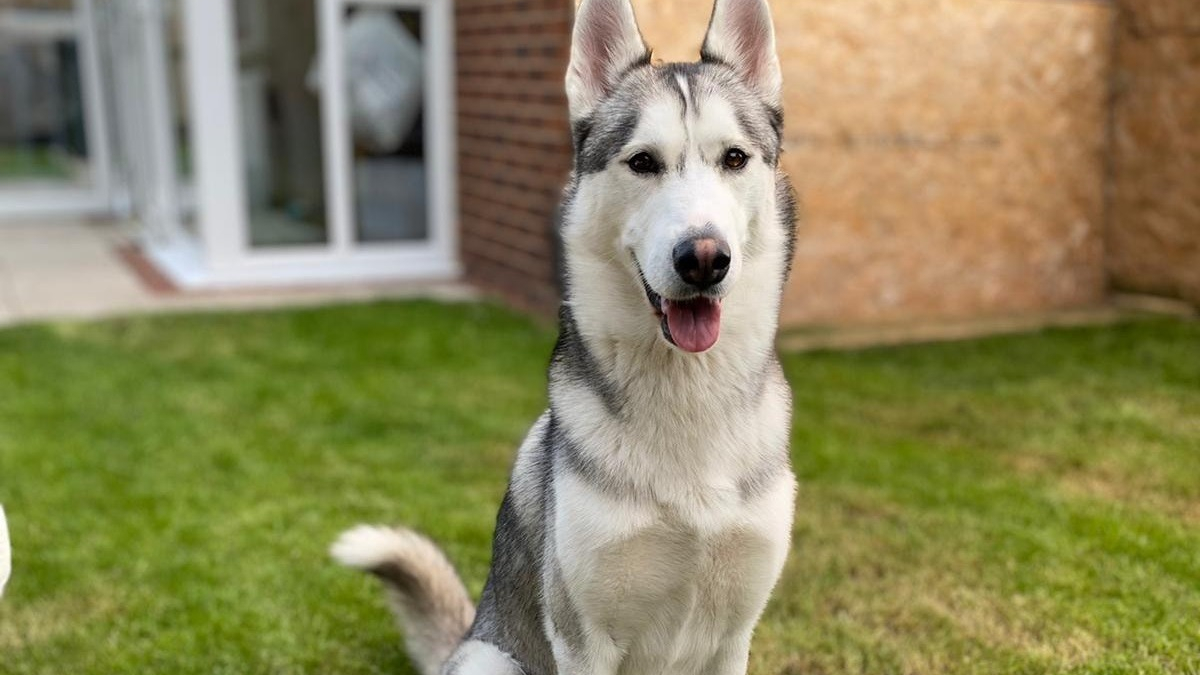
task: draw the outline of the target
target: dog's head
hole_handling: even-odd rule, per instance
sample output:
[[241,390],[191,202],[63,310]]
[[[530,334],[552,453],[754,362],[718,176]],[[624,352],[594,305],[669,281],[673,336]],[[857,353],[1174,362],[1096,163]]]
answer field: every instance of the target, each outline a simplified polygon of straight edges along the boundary
[[767,0],[717,0],[698,63],[654,65],[637,27],[630,0],[584,0],[578,8],[566,84],[575,144],[574,184],[564,236],[569,251],[584,251],[593,268],[570,273],[626,276],[625,289],[633,288],[639,296],[639,326],[660,331],[665,341],[687,352],[704,352],[716,344],[722,328],[722,307],[762,249],[787,245],[779,226],[776,177],[781,138],[781,75]]

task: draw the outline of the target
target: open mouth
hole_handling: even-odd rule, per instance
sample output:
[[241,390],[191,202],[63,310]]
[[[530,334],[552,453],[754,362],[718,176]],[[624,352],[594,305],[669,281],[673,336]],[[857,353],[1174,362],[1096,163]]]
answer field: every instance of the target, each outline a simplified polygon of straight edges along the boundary
[[720,299],[703,296],[674,300],[664,298],[653,290],[646,281],[639,265],[638,273],[648,301],[655,314],[659,318],[662,335],[670,343],[687,352],[696,353],[707,351],[716,343],[720,333],[721,307]]

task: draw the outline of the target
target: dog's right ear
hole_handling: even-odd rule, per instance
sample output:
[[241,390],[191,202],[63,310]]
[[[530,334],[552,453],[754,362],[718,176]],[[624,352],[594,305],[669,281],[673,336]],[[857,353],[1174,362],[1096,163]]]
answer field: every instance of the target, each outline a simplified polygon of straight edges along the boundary
[[781,102],[782,80],[780,64],[777,54],[772,16],[767,0],[715,0],[714,9],[701,51],[702,61],[724,63],[738,71],[745,81],[772,105],[779,106]]
[[571,119],[578,120],[587,116],[606,95],[610,94],[623,73],[638,62],[649,62],[650,54],[637,26],[631,0],[582,0],[577,9],[573,33],[570,63],[566,77],[566,87]]

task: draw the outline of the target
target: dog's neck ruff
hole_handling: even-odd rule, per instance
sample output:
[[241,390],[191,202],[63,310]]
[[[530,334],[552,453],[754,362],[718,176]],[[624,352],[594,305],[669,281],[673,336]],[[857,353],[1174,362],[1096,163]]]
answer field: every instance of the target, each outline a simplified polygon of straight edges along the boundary
[[659,505],[698,527],[719,529],[730,524],[725,517],[736,511],[735,505],[758,489],[760,476],[777,476],[787,465],[787,439],[790,416],[790,396],[774,349],[775,313],[731,304],[729,313],[749,322],[758,314],[763,323],[730,325],[714,348],[701,354],[687,353],[669,345],[646,321],[645,336],[589,329],[568,300],[562,308],[562,330],[550,368],[550,418],[562,434],[556,452],[583,477],[618,500],[630,499]]

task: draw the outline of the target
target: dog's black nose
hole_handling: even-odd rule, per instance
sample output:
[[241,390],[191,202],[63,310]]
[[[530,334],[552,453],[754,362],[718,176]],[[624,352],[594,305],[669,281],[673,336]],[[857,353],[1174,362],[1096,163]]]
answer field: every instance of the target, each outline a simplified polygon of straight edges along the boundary
[[700,289],[706,289],[719,283],[725,278],[731,261],[729,244],[724,240],[710,237],[701,237],[682,241],[673,248],[673,261],[675,270],[687,284]]

